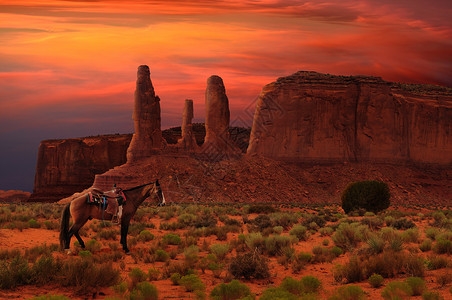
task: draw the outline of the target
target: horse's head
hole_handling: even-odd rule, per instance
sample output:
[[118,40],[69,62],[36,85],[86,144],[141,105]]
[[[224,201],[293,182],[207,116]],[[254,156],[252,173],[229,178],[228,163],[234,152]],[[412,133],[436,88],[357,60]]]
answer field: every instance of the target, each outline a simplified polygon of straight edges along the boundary
[[159,183],[158,178],[155,183],[152,185],[150,185],[150,188],[148,192],[149,193],[148,196],[151,197],[152,201],[159,206],[165,206],[166,202],[163,192]]

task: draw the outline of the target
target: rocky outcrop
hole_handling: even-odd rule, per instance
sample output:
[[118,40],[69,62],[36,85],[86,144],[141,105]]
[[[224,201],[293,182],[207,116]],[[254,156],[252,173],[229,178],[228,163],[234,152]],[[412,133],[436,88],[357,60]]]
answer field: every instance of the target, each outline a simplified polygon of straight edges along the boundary
[[132,135],[107,135],[92,137],[58,140],[48,140],[42,141],[39,147],[34,186],[34,192],[28,201],[38,201],[49,202],[57,200],[82,190],[92,185],[95,175],[103,173],[114,167],[125,163],[127,149],[130,143]]
[[26,202],[29,198],[31,194],[31,193],[23,191],[14,190],[10,190],[6,191],[0,190],[0,203],[13,203]]
[[178,142],[178,146],[187,151],[193,151],[197,149],[197,144],[193,130],[192,120],[194,116],[193,109],[193,100],[189,99],[186,99],[185,102],[183,116],[183,120],[181,128],[181,138]]
[[265,86],[258,98],[249,145],[247,153],[251,155],[260,155],[271,158],[291,161],[318,162],[380,162],[402,164],[409,163],[447,166],[452,164],[452,90],[445,88],[428,86],[396,85],[376,77],[352,76],[335,76],[313,72],[299,72],[290,76],[281,78]]
[[160,115],[160,100],[158,96],[156,96],[150,77],[150,72],[149,67],[145,65],[138,66],[136,88],[134,96],[135,97],[133,118],[135,127],[135,131],[127,153],[127,162],[135,162],[147,157],[154,153],[162,148],[161,116]]
[[223,81],[221,77],[214,75],[207,79],[207,86],[205,94],[206,120],[205,122],[206,132],[205,140],[200,152],[207,154],[211,153],[214,154],[223,154],[232,153],[237,150],[237,149],[230,139],[229,129],[230,115],[228,97],[227,97]]

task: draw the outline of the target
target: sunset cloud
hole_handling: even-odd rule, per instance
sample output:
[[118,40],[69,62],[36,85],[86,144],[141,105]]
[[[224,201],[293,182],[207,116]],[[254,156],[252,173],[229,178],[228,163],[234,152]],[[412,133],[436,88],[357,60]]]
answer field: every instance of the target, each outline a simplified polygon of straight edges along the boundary
[[[149,64],[155,89],[161,100],[163,128],[180,125],[182,104],[186,97],[194,100],[196,122],[204,120],[204,94],[207,78],[214,74],[221,76],[224,80],[230,103],[232,120],[250,118],[250,114],[242,112],[251,108],[263,85],[300,70],[311,70],[333,74],[382,76],[385,80],[447,85],[452,87],[452,5],[449,1],[437,0],[428,2],[417,0],[314,1],[250,0],[197,1],[179,0],[174,1],[154,0],[131,1],[107,0],[90,1],[64,0],[2,0],[0,6],[0,138],[7,142],[20,134],[30,141],[30,154],[34,160],[39,141],[47,138],[68,137],[107,133],[126,132],[133,130],[131,115],[137,67],[142,64]],[[15,152],[9,148],[0,154],[3,158]]]

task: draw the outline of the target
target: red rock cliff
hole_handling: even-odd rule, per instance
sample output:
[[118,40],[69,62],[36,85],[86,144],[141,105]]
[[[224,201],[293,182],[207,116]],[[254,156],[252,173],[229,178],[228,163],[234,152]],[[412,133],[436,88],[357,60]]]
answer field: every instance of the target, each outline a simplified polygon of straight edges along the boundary
[[125,163],[127,150],[133,135],[129,134],[127,135],[105,135],[101,136],[58,140],[46,140],[41,142],[38,153],[38,157],[33,194],[28,201],[55,201],[91,186],[96,174],[100,174],[105,172],[114,167]]
[[448,167],[452,162],[452,89],[433,86],[394,84],[375,77],[353,76],[335,76],[313,72],[298,72],[290,76],[281,78],[264,87],[258,99],[249,145],[247,153],[283,160],[318,162],[368,161],[373,162],[430,164]]

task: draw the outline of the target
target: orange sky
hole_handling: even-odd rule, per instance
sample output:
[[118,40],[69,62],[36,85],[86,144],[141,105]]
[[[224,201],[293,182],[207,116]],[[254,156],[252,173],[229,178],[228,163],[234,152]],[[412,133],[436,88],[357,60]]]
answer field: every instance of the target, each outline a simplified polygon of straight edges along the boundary
[[[263,85],[300,70],[312,70],[331,74],[354,75],[360,74],[379,76],[391,81],[430,83],[452,86],[452,5],[450,0],[423,1],[419,0],[311,1],[194,1],[178,0],[174,1],[152,0],[132,1],[94,0],[26,1],[0,0],[0,137],[8,146],[0,151],[0,157],[14,153],[23,164],[34,170],[37,147],[41,139],[79,136],[133,131],[132,106],[137,66],[141,64],[150,65],[152,79],[156,92],[161,98],[163,128],[180,124],[184,98],[192,98],[195,105],[195,121],[203,121],[205,81],[212,74],[223,77],[230,102],[232,121],[243,120],[248,121],[254,109],[254,101]],[[7,170],[11,159],[1,162],[0,169]],[[19,159],[20,155],[28,155],[28,159]],[[0,173],[0,189],[3,180]]]

